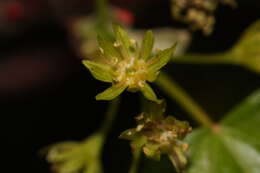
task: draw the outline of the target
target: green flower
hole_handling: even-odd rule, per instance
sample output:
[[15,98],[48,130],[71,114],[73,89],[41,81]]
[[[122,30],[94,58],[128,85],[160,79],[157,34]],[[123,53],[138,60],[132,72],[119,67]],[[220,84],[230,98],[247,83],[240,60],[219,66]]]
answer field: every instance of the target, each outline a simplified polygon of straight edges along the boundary
[[152,89],[147,82],[151,82],[155,81],[158,75],[161,68],[167,64],[171,57],[175,48],[175,45],[170,48],[160,51],[155,54],[152,53],[154,41],[154,37],[151,31],[147,31],[144,37],[141,47],[140,48],[135,40],[129,38],[128,34],[119,26],[114,26],[115,37],[115,41],[108,40],[98,36],[98,41],[100,48],[101,55],[105,58],[102,62],[85,60],[84,59],[83,63],[90,71],[95,78],[101,81],[106,82],[112,83],[111,87],[96,96],[96,100],[111,100],[118,96],[125,90],[131,91],[132,92],[141,91],[146,98],[152,101],[159,102],[155,94]]
[[146,156],[159,160],[162,153],[163,154],[167,154],[178,172],[180,172],[186,166],[187,162],[184,152],[188,150],[188,144],[182,142],[182,140],[187,134],[187,133],[191,132],[191,128],[187,122],[180,121],[176,119],[172,116],[165,117],[164,114],[165,108],[162,104],[158,105],[151,105],[150,111],[143,113],[136,117],[137,123],[137,127],[135,128],[124,131],[120,136],[120,138],[131,140],[131,146],[134,151],[138,150],[142,150]]
[[75,141],[68,142],[64,142],[56,144],[53,145],[42,151],[47,154],[46,158],[46,160],[52,164],[52,169],[54,172],[61,173],[102,173],[102,166],[100,157],[101,151],[101,147],[103,144],[103,135],[99,134],[94,134],[86,140],[82,142],[73,142]]

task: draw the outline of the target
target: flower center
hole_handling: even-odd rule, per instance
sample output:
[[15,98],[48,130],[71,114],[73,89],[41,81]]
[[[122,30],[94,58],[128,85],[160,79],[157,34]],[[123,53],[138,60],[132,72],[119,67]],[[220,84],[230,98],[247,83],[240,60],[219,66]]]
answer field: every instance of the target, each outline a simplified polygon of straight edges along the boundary
[[129,86],[129,89],[133,91],[137,89],[138,89],[142,88],[146,79],[147,70],[145,61],[141,59],[137,59],[133,57],[129,58],[118,62],[117,66],[116,64],[115,81],[118,82],[122,82]]

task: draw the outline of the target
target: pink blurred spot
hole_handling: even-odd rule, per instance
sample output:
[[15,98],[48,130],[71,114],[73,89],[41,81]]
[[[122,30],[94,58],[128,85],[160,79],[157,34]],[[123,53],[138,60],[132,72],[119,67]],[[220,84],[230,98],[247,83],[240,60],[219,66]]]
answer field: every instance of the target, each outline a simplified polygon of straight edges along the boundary
[[132,25],[133,24],[135,19],[134,20],[134,15],[129,11],[125,9],[120,8],[116,8],[118,9],[115,9],[116,18],[122,22],[128,25]]
[[14,21],[21,20],[23,19],[25,15],[25,11],[24,7],[21,3],[17,2],[10,2],[12,3],[8,3],[5,9],[7,18],[10,20]]

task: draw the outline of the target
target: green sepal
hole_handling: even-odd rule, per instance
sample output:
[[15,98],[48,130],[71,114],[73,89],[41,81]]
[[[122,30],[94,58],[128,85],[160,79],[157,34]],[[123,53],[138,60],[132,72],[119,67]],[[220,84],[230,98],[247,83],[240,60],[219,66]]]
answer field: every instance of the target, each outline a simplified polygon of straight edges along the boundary
[[144,59],[144,60],[148,59],[151,55],[154,43],[154,37],[152,31],[151,32],[150,30],[146,32],[144,36],[140,52],[139,57],[140,59]]
[[[80,143],[79,142],[71,141],[65,141],[67,142],[62,142],[52,145],[46,147],[42,149],[41,149],[40,153],[44,155],[48,152],[47,159],[50,162],[57,162],[62,161],[71,157],[76,156],[74,155],[78,154],[72,151],[80,145]],[[50,151],[56,151],[54,152],[48,153]],[[58,151],[60,152],[57,152]]]
[[104,38],[99,35],[98,34],[97,41],[98,39],[98,43],[104,53],[105,56],[109,58],[120,58],[121,56],[119,52],[113,44],[113,42],[111,42],[111,41]]
[[115,34],[116,39],[116,43],[119,44],[119,49],[124,58],[129,58],[130,56],[130,51],[129,49],[131,45],[130,39],[126,31],[122,29],[119,25],[113,25],[113,27]]
[[92,165],[87,165],[87,169],[85,169],[83,173],[103,173],[102,166],[102,164],[100,160],[96,161],[94,161],[90,164]]
[[120,134],[119,138],[129,140],[133,140],[136,136],[136,129],[130,129],[126,130]]
[[147,80],[150,82],[154,82],[158,77],[160,73],[160,71],[155,71],[157,72],[149,72],[147,75]]
[[[166,110],[166,104],[165,100],[162,99],[159,104],[157,103],[152,102],[148,101],[144,102],[144,109],[145,115],[143,112],[144,116],[149,116],[150,119],[151,117],[151,119],[160,121],[160,120],[164,119],[164,115]],[[166,119],[167,121],[167,118]]]
[[104,91],[96,96],[96,98],[95,96],[96,100],[111,100],[115,98],[121,94],[127,87],[126,85],[118,84],[116,84],[109,88]]
[[149,100],[159,103],[162,101],[158,99],[157,98],[157,97],[152,88],[151,88],[149,84],[145,83],[143,87],[141,89],[142,94]]
[[187,163],[188,162],[186,157],[184,153],[181,149],[180,147],[173,147],[173,149],[170,155],[169,153],[168,155],[172,163],[175,167],[177,172],[180,172],[186,167]]
[[158,161],[160,160],[160,157],[161,153],[159,147],[160,149],[160,145],[149,143],[148,143],[143,147],[143,151],[147,157],[151,158]]
[[[74,157],[76,158],[71,158],[59,166],[58,170],[56,170],[57,172],[62,173],[73,173],[78,171],[80,167],[83,167],[84,165],[85,164],[83,159],[81,158],[83,157]],[[55,171],[55,166],[54,169]]]
[[94,78],[96,78],[98,80],[105,82],[112,82],[113,80],[113,74],[112,67],[108,65],[99,63],[97,62],[86,60],[84,60],[83,63],[90,71]]
[[168,63],[171,58],[176,47],[176,45],[175,43],[172,47],[161,51],[156,55],[148,61],[148,73],[152,74],[156,74],[157,70],[158,71],[164,66]]
[[143,146],[147,143],[147,141],[146,137],[142,136],[138,136],[131,142],[131,146],[134,151],[141,150]]

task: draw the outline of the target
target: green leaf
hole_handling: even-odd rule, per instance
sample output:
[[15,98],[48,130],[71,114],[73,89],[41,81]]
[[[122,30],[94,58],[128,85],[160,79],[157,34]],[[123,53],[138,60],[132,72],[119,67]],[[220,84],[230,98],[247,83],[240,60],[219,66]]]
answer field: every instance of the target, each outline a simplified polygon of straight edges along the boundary
[[152,52],[153,47],[154,43],[154,37],[152,31],[147,31],[144,36],[141,49],[139,57],[140,59],[144,59],[145,60],[149,58]]
[[122,29],[119,25],[113,25],[114,30],[116,38],[116,43],[119,44],[118,46],[121,51],[121,53],[124,57],[125,58],[129,58],[130,56],[130,48],[131,44],[130,39],[126,31]]
[[260,41],[260,20],[258,20],[258,21],[251,25],[245,32],[241,37],[240,41],[238,42],[230,52],[231,55],[237,58],[237,63],[242,65],[260,74],[260,51],[259,47]]
[[157,97],[153,90],[149,85],[150,84],[145,83],[143,87],[142,86],[141,91],[145,97],[149,100],[159,103],[161,103],[161,100],[157,99]]
[[104,55],[109,58],[120,58],[121,56],[117,49],[114,46],[112,42],[108,40],[103,38],[104,37],[98,36],[97,38],[99,45],[104,52]]
[[188,152],[189,157],[190,167],[186,168],[188,173],[201,173],[199,172],[208,173],[260,173],[260,136],[259,132],[260,128],[260,90],[258,90],[249,97],[228,114],[221,122],[218,127],[213,131],[206,128],[201,128],[193,132],[187,139],[190,146],[189,153]]
[[158,71],[164,66],[168,63],[171,58],[174,51],[176,47],[176,45],[175,43],[172,47],[159,52],[155,57],[151,58],[148,62],[148,70],[150,74],[156,74],[157,70]]
[[86,60],[84,60],[83,63],[90,71],[94,78],[96,78],[98,80],[105,82],[112,82],[113,80],[113,73],[112,69],[109,65],[103,64],[97,62]]
[[104,91],[96,96],[96,100],[111,100],[115,98],[123,92],[127,87],[126,85],[118,84],[116,84],[109,88]]

